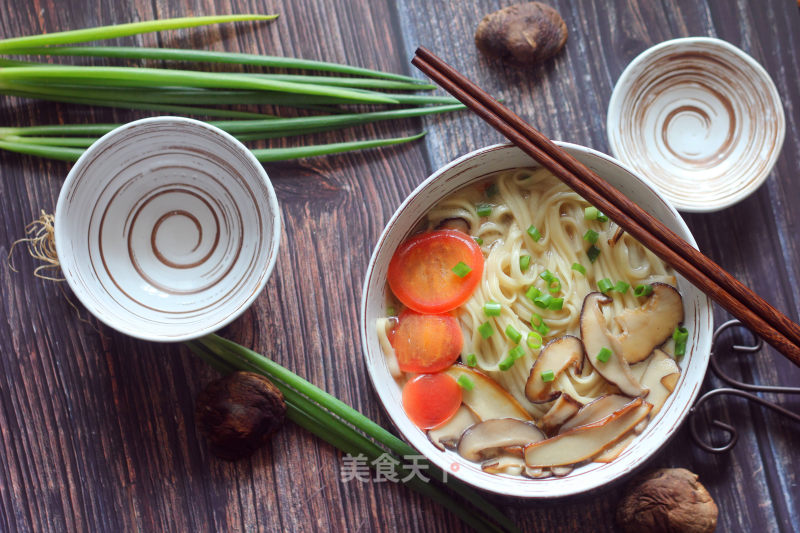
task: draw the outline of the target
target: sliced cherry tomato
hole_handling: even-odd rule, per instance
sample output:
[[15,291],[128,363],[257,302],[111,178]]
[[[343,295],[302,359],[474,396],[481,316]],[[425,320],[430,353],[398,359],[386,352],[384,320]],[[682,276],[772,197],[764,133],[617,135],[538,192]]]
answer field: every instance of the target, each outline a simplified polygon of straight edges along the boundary
[[[437,230],[415,236],[401,244],[393,256],[388,269],[388,282],[394,294],[404,305],[418,312],[435,314],[447,312],[464,303],[470,296],[481,279],[484,263],[482,251],[472,237],[456,230]],[[471,270],[462,277],[452,270],[462,262]]]
[[414,424],[423,429],[430,429],[440,425],[450,419],[460,407],[462,400],[462,393],[461,388],[451,376],[445,373],[437,373],[435,374],[422,374],[407,382],[402,391],[402,401],[405,412]]
[[429,373],[438,372],[447,368],[453,364],[459,356],[463,345],[463,337],[459,324],[455,318],[446,314],[436,315],[420,314],[410,310],[404,310],[398,318],[398,324],[390,337],[401,370],[405,372],[422,373]]

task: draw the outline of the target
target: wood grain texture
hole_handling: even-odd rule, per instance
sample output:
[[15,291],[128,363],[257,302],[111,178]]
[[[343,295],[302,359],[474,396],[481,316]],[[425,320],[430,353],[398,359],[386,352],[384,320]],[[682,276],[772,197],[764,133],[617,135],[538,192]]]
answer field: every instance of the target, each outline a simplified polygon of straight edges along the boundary
[[[213,459],[193,426],[194,397],[215,372],[177,346],[146,344],[101,328],[102,336],[80,322],[57,286],[32,277],[33,261],[19,249],[12,257],[19,274],[0,264],[0,531],[462,531],[462,525],[450,514],[405,488],[389,483],[340,483],[341,455],[291,424],[277,434],[271,445],[250,459],[232,464]],[[787,112],[787,140],[773,174],[755,194],[731,210],[685,217],[703,251],[795,321],[800,311],[800,260],[797,164],[800,159],[800,17],[793,2],[732,0],[560,0],[548,2],[562,13],[570,32],[565,51],[538,69],[520,70],[495,63],[478,54],[471,39],[481,16],[506,4],[496,1],[361,0],[99,1],[89,6],[76,0],[0,1],[0,38],[159,17],[242,12],[280,12],[281,18],[270,24],[238,24],[123,39],[128,44],[184,46],[306,57],[412,74],[408,59],[422,43],[496,95],[549,136],[608,151],[604,119],[613,84],[630,59],[654,43],[679,36],[708,35],[726,39],[754,56],[773,77]],[[273,276],[254,306],[221,334],[266,354],[390,428],[361,362],[357,315],[362,280],[374,242],[397,204],[434,169],[462,153],[502,139],[476,117],[461,113],[280,141],[286,145],[315,141],[329,142],[430,131],[424,143],[267,166],[281,205],[283,221],[282,250]],[[800,456],[796,448],[800,427],[737,399],[715,402],[704,417],[733,421],[742,437],[729,455],[711,456],[693,446],[685,428],[647,467],[684,466],[698,473],[720,507],[720,531],[792,531],[800,521]],[[41,208],[53,210],[68,164],[0,152],[0,258]],[[548,503],[522,502],[491,496],[525,531],[614,531],[613,514],[622,487],[618,485],[595,495]],[[143,115],[4,98],[0,98],[0,126],[79,121],[126,121]],[[733,356],[725,367],[741,379],[787,385],[800,383],[800,371],[768,348],[756,356]],[[800,411],[800,399],[778,397],[787,406]]]

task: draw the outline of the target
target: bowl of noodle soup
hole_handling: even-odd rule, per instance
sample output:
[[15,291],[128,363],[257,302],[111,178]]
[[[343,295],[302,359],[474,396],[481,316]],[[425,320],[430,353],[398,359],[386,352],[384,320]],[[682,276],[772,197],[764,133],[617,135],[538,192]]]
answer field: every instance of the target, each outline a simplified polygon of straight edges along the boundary
[[[364,281],[359,321],[364,354],[371,381],[389,417],[404,438],[440,469],[474,486],[500,494],[529,498],[557,498],[590,491],[627,475],[648,460],[675,434],[698,394],[707,367],[713,326],[710,299],[614,224],[593,219],[591,206],[515,146],[503,144],[478,149],[442,167],[417,187],[394,213],[376,244]],[[491,437],[508,463],[468,456],[463,449],[466,434],[486,421],[480,407],[466,401],[485,402],[475,396],[488,388],[465,389],[464,403],[450,421],[428,431],[412,421],[403,406],[403,386],[414,376],[400,370],[392,345],[397,312],[404,307],[387,284],[387,272],[397,249],[414,235],[450,227],[470,233],[485,256],[478,285],[467,301],[448,313],[458,320],[464,341],[456,364],[447,371],[455,378],[463,374],[501,386],[510,407],[496,416],[519,419],[535,432],[547,425],[559,400],[569,399],[578,409],[607,396],[625,396],[625,384],[611,379],[589,347],[586,330],[590,296],[601,303],[604,316],[623,317],[647,306],[647,297],[634,295],[634,287],[653,287],[661,300],[679,293],[680,323],[685,339],[685,355],[675,357],[676,346],[672,336],[647,349],[648,357],[623,364],[643,384],[655,367],[674,368],[668,391],[658,400],[654,386],[626,410],[648,408],[613,445],[567,467],[533,468],[528,452],[538,445],[519,446],[518,442]],[[678,213],[651,184],[609,156],[585,147],[561,142],[557,144],[664,223],[693,246],[697,244]],[[571,365],[541,378],[552,393],[530,402],[530,382],[538,381],[537,362],[556,340],[580,338],[586,348],[581,360],[592,364]],[[462,415],[467,418],[460,440],[448,442],[435,432]],[[614,289],[597,292],[599,280],[626,281]],[[489,318],[485,303],[490,301],[502,310]],[[524,339],[542,338],[536,345],[514,337],[518,331]],[[555,440],[552,426],[541,439]],[[591,261],[586,250],[593,248],[598,252]],[[493,334],[485,335],[485,324],[493,325]],[[534,295],[544,299],[534,305]],[[587,237],[593,227],[598,235]],[[646,402],[648,394],[656,408]],[[648,331],[659,329],[650,323]]]

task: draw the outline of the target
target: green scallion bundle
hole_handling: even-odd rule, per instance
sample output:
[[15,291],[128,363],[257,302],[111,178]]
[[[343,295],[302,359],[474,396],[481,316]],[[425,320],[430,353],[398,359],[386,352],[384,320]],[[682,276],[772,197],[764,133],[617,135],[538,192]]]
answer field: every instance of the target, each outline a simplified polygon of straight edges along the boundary
[[[227,119],[223,122],[211,122],[245,142],[309,134],[351,127],[365,123],[443,113],[463,108],[454,98],[407,93],[416,90],[431,90],[433,86],[411,77],[347,65],[301,59],[238,53],[162,48],[142,48],[119,46],[62,46],[89,41],[227,22],[273,20],[278,15],[231,15],[181,18],[107,26],[0,40],[0,54],[20,56],[68,56],[136,60],[178,61],[184,64],[208,63],[323,72],[327,75],[237,72],[214,72],[173,68],[62,65],[0,58],[0,94],[68,103]],[[93,125],[64,124],[51,126],[23,127],[0,127],[0,149],[74,162],[98,136],[114,128],[116,124]],[[420,138],[425,132],[412,136],[285,148],[254,149],[254,153],[261,162],[300,158],[403,143]],[[320,114],[282,118],[260,112],[229,108],[242,105],[293,107]],[[351,111],[353,106],[414,106],[398,109]]]

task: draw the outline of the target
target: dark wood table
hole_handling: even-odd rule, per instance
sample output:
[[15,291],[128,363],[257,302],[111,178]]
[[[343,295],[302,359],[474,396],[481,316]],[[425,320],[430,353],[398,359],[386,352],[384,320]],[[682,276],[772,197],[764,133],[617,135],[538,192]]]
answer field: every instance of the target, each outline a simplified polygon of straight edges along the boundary
[[[230,464],[211,457],[193,422],[194,397],[216,373],[180,346],[143,343],[101,327],[101,335],[80,321],[57,285],[33,277],[34,262],[19,248],[12,258],[20,273],[0,264],[0,531],[395,531],[455,531],[464,528],[451,514],[406,488],[390,483],[340,483],[342,455],[290,423],[253,458]],[[424,44],[506,101],[550,136],[608,151],[604,119],[613,84],[627,63],[642,50],[665,39],[692,35],[716,36],[739,46],[762,63],[775,81],[786,111],[787,135],[780,159],[768,181],[746,201],[719,213],[685,216],[702,250],[796,321],[800,310],[800,179],[797,172],[800,159],[800,18],[795,0],[554,1],[571,31],[565,52],[541,68],[520,70],[491,62],[476,52],[472,34],[482,15],[503,6],[500,2],[401,0],[135,1],[0,1],[0,38],[163,17],[236,12],[278,12],[281,19],[267,25],[237,24],[126,39],[130,44],[188,46],[305,57],[412,74],[409,60],[416,45]],[[284,221],[280,259],[263,295],[222,335],[267,354],[390,428],[362,364],[357,318],[362,280],[373,244],[398,203],[433,170],[457,156],[502,138],[467,112],[419,120],[378,124],[314,137],[319,143],[428,130],[424,143],[266,166],[279,197]],[[793,531],[800,525],[800,426],[741,399],[716,401],[710,415],[734,422],[741,436],[733,452],[715,457],[694,446],[685,427],[646,467],[681,466],[698,473],[720,507],[719,531]],[[0,258],[42,208],[52,212],[69,164],[0,152]],[[618,485],[588,496],[539,503],[488,496],[525,531],[614,531],[613,514],[623,486]],[[143,115],[0,97],[0,125],[129,120]],[[738,357],[727,366],[733,375],[756,382],[800,385],[800,371],[769,348],[750,358]],[[800,398],[770,396],[798,412]],[[717,308],[719,323],[727,316]]]

